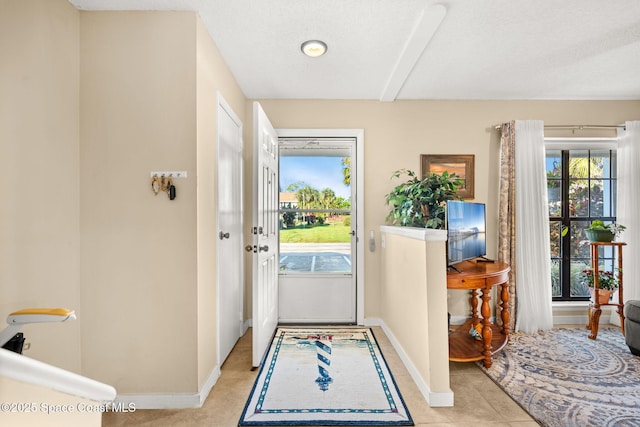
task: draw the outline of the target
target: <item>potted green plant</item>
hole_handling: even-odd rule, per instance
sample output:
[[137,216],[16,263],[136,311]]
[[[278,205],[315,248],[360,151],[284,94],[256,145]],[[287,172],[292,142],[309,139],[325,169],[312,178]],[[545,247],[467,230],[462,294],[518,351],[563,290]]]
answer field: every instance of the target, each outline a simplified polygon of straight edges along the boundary
[[626,228],[626,227],[620,224],[613,223],[607,224],[600,220],[594,220],[586,230],[585,228],[585,232],[590,242],[611,242],[614,238],[622,233]]
[[[620,282],[619,275],[611,271],[598,270],[598,304],[607,304],[609,301],[613,292],[619,288]],[[595,284],[594,286],[595,279],[595,274],[592,268],[582,270],[581,277],[583,282],[590,290],[593,299],[595,297]]]
[[391,178],[398,178],[402,175],[407,175],[408,179],[394,188],[386,197],[386,204],[392,208],[385,219],[395,225],[439,229],[444,228],[446,200],[462,200],[457,194],[458,189],[463,183],[462,179],[454,173],[443,172],[439,175],[433,173],[420,180],[412,170],[401,169],[395,172]]

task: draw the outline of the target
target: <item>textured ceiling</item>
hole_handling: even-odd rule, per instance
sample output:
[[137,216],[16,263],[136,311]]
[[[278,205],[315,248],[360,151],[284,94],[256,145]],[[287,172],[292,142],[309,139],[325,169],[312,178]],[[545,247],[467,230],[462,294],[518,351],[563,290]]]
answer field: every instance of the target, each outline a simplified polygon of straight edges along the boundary
[[[388,101],[395,99],[569,99],[640,99],[640,0],[451,0],[445,1],[411,0],[69,0],[81,10],[192,10],[198,13],[247,97],[254,99],[376,99]],[[328,52],[320,58],[307,58],[300,51],[301,43],[309,39],[321,39],[328,44]]]

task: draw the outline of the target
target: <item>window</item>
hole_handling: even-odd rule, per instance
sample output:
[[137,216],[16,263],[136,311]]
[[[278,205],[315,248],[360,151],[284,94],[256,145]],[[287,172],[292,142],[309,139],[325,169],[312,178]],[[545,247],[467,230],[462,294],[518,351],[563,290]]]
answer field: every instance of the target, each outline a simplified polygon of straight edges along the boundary
[[[552,280],[552,296],[554,301],[573,301],[588,300],[589,296],[588,288],[581,280],[581,271],[590,267],[590,250],[584,230],[592,220],[599,219],[607,223],[615,222],[616,216],[616,151],[608,149],[546,149],[546,168],[549,205],[551,270]],[[604,268],[613,269],[614,255],[611,247],[600,249],[600,260]]]

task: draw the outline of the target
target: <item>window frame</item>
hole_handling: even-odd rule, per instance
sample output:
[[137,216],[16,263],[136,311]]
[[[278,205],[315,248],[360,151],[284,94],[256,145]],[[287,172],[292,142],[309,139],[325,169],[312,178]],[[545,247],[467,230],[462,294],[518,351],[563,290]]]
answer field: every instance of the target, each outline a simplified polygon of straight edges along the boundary
[[[552,237],[554,230],[553,224],[560,224],[560,232],[565,227],[569,227],[570,233],[572,224],[589,221],[596,219],[601,219],[607,222],[615,221],[617,212],[617,144],[615,138],[572,139],[568,138],[545,138],[545,158],[550,151],[560,151],[562,168],[560,181],[561,185],[561,209],[560,216],[553,216],[549,213],[550,232]],[[570,209],[570,187],[569,164],[572,151],[587,151],[589,160],[593,151],[609,151],[609,158],[613,160],[610,166],[611,175],[607,180],[615,183],[611,188],[613,199],[609,199],[612,210],[609,216],[603,216],[592,215],[591,206],[588,210],[587,216],[571,216]],[[588,301],[590,296],[571,296],[571,269],[573,262],[582,260],[588,262],[588,257],[572,257],[572,244],[571,233],[565,237],[560,235],[559,253],[555,257],[550,246],[549,255],[552,265],[556,262],[559,266],[558,277],[560,289],[560,295],[552,295],[553,302],[573,302]],[[614,254],[601,253],[602,261],[609,263],[613,263]],[[591,189],[591,181],[598,178],[591,177],[589,172],[587,179],[587,187]],[[591,166],[591,160],[587,165]]]

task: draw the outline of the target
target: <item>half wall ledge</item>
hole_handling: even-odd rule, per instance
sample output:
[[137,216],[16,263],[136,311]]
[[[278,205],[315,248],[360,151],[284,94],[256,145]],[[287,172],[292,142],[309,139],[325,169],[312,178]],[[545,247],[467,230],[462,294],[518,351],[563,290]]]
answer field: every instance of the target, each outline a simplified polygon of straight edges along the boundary
[[453,406],[453,393],[450,387],[448,347],[447,294],[446,271],[446,249],[447,231],[440,230],[406,227],[381,226],[381,319],[397,344],[397,350],[415,382],[430,406]]

